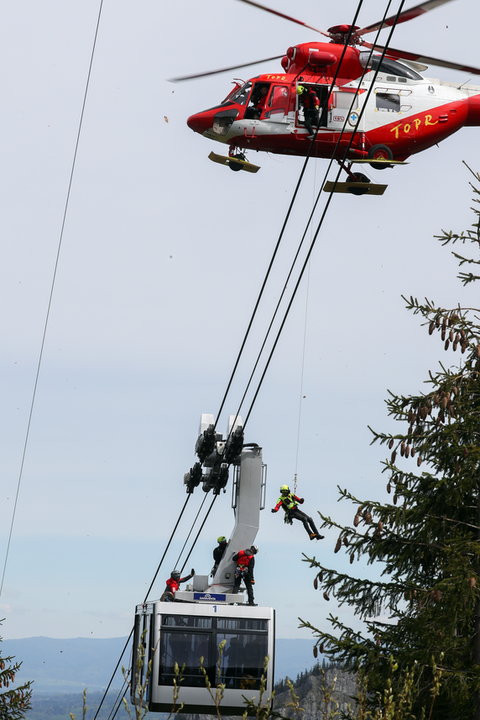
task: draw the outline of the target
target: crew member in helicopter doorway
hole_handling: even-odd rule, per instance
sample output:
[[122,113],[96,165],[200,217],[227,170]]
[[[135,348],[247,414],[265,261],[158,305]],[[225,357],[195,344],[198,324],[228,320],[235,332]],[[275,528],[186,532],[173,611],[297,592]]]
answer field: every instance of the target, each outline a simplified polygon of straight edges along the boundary
[[298,504],[303,504],[305,498],[301,498],[292,493],[288,485],[281,485],[280,490],[281,494],[275,506],[270,512],[275,513],[282,507],[285,512],[285,523],[292,524],[294,519],[300,520],[303,524],[305,529],[311,540],[316,539],[323,539],[325,536],[319,534],[312,518],[298,509]]
[[313,139],[318,128],[319,124],[320,100],[314,88],[301,85],[297,85],[297,90],[300,103],[304,111],[304,125],[309,132],[308,139]]

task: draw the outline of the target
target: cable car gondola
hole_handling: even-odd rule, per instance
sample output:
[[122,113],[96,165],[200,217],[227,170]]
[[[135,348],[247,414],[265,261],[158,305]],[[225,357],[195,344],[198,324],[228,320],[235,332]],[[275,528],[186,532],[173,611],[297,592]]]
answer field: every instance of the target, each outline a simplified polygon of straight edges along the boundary
[[220,684],[225,686],[221,703],[222,712],[226,715],[242,715],[246,710],[245,698],[259,702],[262,691],[269,700],[273,687],[274,665],[274,609],[267,607],[255,607],[227,604],[164,602],[157,601],[138,606],[135,620],[134,647],[144,648],[142,667],[133,667],[132,678],[137,673],[137,683],[146,684],[145,704],[152,712],[175,712],[182,705],[181,712],[198,713],[211,713],[215,707],[207,687],[207,678],[213,690]]
[[241,419],[231,416],[226,439],[216,432],[212,415],[203,414],[196,449],[200,462],[185,475],[184,481],[188,494],[203,480],[203,490],[218,494],[227,482],[229,465],[234,467],[232,503],[235,515],[235,525],[224,554],[210,583],[208,575],[194,575],[192,584],[184,590],[177,590],[174,602],[158,601],[142,603],[136,607],[133,642],[131,684],[132,703],[140,702],[152,712],[175,712],[217,714],[215,699],[218,687],[222,685],[221,712],[227,715],[242,715],[246,710],[246,700],[251,700],[257,705],[271,702],[274,673],[275,613],[272,607],[260,607],[244,604],[243,593],[234,593],[235,553],[252,545],[258,532],[260,510],[264,507],[265,475],[261,449],[257,444],[244,445]]

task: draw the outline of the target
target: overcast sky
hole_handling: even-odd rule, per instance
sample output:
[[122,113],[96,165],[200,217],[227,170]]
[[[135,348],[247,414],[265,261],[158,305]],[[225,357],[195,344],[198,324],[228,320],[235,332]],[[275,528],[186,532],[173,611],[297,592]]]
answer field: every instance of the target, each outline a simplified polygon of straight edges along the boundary
[[[216,414],[303,162],[300,158],[251,153],[249,158],[262,166],[259,174],[236,173],[207,161],[208,152],[223,148],[191,132],[185,118],[224,99],[233,79],[281,69],[278,61],[195,82],[171,85],[169,77],[281,54],[288,46],[314,39],[312,32],[232,0],[214,3],[105,0],[57,274],[0,610],[3,636],[106,637],[129,634],[135,605],[142,601],[184,501],[183,474],[195,460],[193,451],[201,412]],[[306,498],[305,509],[351,523],[354,508],[337,503],[337,484],[361,497],[384,498],[383,450],[371,446],[367,425],[389,430],[384,401],[388,390],[417,393],[430,368],[455,359],[405,311],[401,293],[430,297],[445,306],[476,301],[457,281],[455,261],[433,238],[442,228],[462,230],[472,222],[469,175],[461,160],[479,170],[479,128],[468,128],[395,170],[368,171],[376,180],[390,184],[383,197],[334,196],[308,271],[247,427],[246,441],[260,443],[268,470],[267,504],[258,538],[256,600],[277,608],[278,637],[308,637],[298,626],[298,615],[326,629],[327,612],[343,612],[316,592],[301,553],[316,553],[326,564],[362,574],[380,570],[347,565],[341,554],[333,555],[336,535],[312,546],[298,522],[289,528],[267,509],[276,502],[279,484],[294,482],[305,317],[307,326],[298,469],[298,493]],[[97,14],[99,1],[26,0],[5,5],[0,33],[0,58],[2,97],[1,142],[0,389],[1,456],[0,559],[3,565]],[[396,29],[393,46],[480,66],[476,29],[480,22],[478,0],[456,0]],[[225,427],[228,413],[235,411],[327,164],[321,160],[310,163],[263,305],[220,424]],[[219,498],[188,564],[208,574],[215,538],[234,527],[229,491]],[[301,0],[294,12],[306,22],[323,29],[353,20],[356,2],[329,3]],[[158,599],[204,494],[198,489],[151,596]],[[365,0],[359,22],[365,26],[383,17],[384,5],[378,0]],[[469,75],[431,68],[424,75],[465,83]],[[288,0],[271,3],[282,12],[293,12]]]

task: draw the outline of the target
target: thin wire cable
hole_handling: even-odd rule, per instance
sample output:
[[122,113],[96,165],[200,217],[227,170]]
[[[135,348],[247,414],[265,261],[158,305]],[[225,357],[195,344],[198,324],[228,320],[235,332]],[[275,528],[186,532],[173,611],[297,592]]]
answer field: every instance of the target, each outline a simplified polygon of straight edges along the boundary
[[91,76],[98,35],[104,0],[100,0],[100,2],[86,82],[75,145],[63,214],[54,268],[39,354],[36,371],[33,390],[24,442],[11,522],[9,532],[0,586],[0,598],[2,594],[15,521],[18,502],[30,433],[31,426],[44,350],[56,279],[63,239],[77,157]]
[[[294,474],[294,494],[296,494],[298,481],[298,463],[300,440],[300,433],[302,416],[304,383],[304,376],[306,349],[306,344],[308,321],[308,313],[310,282],[310,276],[311,268],[309,264],[308,269],[305,303],[304,323],[303,334],[303,342],[301,368],[299,393],[298,412],[296,447]],[[315,163],[314,168],[314,174],[312,198],[314,203],[316,198],[317,174],[317,167]]]
[[[256,301],[232,371],[215,420],[215,426],[217,425],[228,395],[242,355],[262,297],[282,239],[302,182],[314,145],[313,140],[310,145],[288,208],[278,238]],[[329,98],[335,83],[348,45],[348,41],[351,35],[364,0],[360,0],[358,4],[352,24],[334,76],[329,87],[328,97]]]
[[300,434],[303,402],[304,382],[304,374],[305,364],[307,331],[308,319],[308,307],[310,283],[310,264],[308,267],[306,295],[305,300],[305,310],[303,334],[303,343],[301,367],[298,409],[296,448],[294,475],[294,494],[296,494],[297,486],[298,463],[300,440]]

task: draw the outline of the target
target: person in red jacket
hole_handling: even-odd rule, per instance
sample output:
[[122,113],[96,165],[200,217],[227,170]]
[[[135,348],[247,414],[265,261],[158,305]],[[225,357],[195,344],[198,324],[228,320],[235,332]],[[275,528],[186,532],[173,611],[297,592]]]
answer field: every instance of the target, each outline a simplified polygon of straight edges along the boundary
[[233,593],[238,593],[242,579],[247,590],[248,604],[251,606],[255,605],[253,591],[253,585],[255,584],[254,575],[255,556],[258,551],[258,547],[252,546],[235,554],[234,554],[232,559],[236,563],[236,567],[234,577],[234,582]]
[[293,519],[297,519],[302,522],[307,533],[311,539],[322,539],[325,537],[319,534],[312,518],[298,509],[298,504],[303,504],[305,498],[301,498],[292,493],[288,485],[281,485],[280,490],[281,494],[275,506],[270,512],[275,513],[282,507],[285,512],[285,522],[292,524]]
[[182,578],[177,570],[173,570],[170,575],[166,582],[166,586],[164,591],[160,599],[162,601],[174,601],[176,591],[179,589],[180,584],[189,580],[195,575],[195,571],[192,567],[190,574]]
[[299,96],[300,103],[304,110],[304,125],[309,133],[308,138],[313,139],[314,138],[319,126],[320,100],[314,88],[310,86],[297,85],[297,93]]

